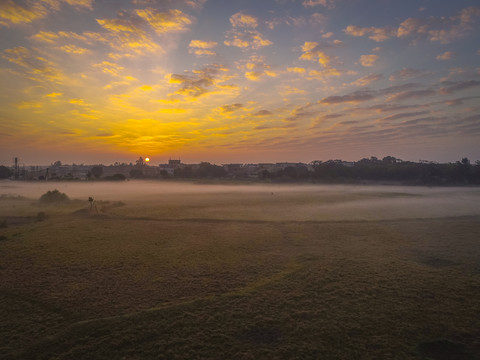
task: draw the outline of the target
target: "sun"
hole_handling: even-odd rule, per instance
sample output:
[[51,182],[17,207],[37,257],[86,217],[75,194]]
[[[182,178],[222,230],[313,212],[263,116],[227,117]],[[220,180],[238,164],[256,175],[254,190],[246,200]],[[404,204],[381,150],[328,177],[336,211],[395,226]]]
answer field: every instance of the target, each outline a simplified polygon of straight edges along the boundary
[[148,158],[147,156],[145,159],[145,162],[147,162],[147,164],[150,160],[149,156]]

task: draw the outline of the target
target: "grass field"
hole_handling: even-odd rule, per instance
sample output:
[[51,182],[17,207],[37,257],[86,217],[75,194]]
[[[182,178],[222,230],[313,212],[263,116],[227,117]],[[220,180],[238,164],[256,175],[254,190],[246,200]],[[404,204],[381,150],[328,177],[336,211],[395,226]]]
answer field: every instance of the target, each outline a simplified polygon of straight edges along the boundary
[[[0,182],[0,359],[440,359],[480,359],[480,188],[421,188],[417,187],[209,185],[133,182],[121,184],[32,183]],[[44,206],[37,201],[42,194],[54,188],[64,192],[73,200],[66,204]],[[97,198],[98,214],[88,212],[88,196]]]

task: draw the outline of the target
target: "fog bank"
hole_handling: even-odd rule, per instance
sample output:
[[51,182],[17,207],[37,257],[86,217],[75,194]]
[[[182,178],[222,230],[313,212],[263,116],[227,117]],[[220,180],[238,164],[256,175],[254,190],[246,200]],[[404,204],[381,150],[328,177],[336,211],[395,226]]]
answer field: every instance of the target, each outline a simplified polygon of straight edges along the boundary
[[304,221],[315,220],[366,220],[408,218],[423,218],[480,215],[480,189],[464,187],[435,188],[402,186],[330,185],[262,184],[240,185],[227,185],[197,184],[181,182],[137,181],[115,182],[30,182],[0,181],[0,195],[17,195],[36,200],[47,191],[56,189],[67,194],[72,199],[86,200],[90,197],[106,201],[122,201],[136,209],[144,216],[173,217],[187,218],[194,217],[222,219],[263,220],[281,221],[286,220]]

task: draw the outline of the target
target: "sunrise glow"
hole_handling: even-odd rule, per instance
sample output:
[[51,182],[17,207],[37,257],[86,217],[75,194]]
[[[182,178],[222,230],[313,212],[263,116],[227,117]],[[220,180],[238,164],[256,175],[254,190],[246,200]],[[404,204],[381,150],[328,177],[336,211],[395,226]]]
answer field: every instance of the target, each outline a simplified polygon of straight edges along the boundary
[[109,163],[116,161],[133,161],[144,151],[163,161],[174,156],[188,162],[210,161],[215,163],[238,162],[305,161],[334,159],[357,160],[363,157],[392,155],[411,160],[455,161],[464,156],[480,160],[480,43],[480,8],[475,1],[359,1],[337,0],[247,1],[185,0],[171,1],[141,0],[23,1],[5,0],[0,3],[0,161],[9,164],[15,156],[27,163],[49,163],[55,160],[66,162]]

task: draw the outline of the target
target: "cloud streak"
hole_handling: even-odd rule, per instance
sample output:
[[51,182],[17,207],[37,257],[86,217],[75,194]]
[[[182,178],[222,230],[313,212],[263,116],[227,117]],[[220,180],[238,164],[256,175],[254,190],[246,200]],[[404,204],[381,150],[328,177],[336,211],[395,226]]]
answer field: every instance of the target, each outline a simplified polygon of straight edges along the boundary
[[340,96],[331,96],[321,99],[318,103],[331,105],[333,104],[352,103],[354,104],[371,100],[375,98],[376,94],[371,91],[366,90],[357,91],[346,95]]
[[424,38],[432,42],[449,43],[458,38],[460,38],[472,31],[473,24],[480,16],[480,8],[471,6],[461,10],[457,15],[439,18],[432,17],[426,18],[408,18],[403,21],[395,28],[390,26],[384,27],[359,27],[355,25],[349,25],[343,31],[348,35],[356,37],[361,37],[365,36],[377,42],[382,42],[392,38]]

